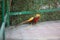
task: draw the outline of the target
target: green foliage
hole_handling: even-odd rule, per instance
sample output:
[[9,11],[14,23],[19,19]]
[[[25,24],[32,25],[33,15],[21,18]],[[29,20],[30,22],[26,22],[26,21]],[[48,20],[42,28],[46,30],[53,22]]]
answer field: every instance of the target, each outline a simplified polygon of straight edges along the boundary
[[[47,13],[43,13],[39,14],[41,15],[39,22],[48,21],[60,20],[60,12],[51,12]],[[10,17],[11,21],[10,19],[11,23],[11,25],[19,24],[20,23],[24,21],[29,19],[31,17],[35,16],[35,14],[31,14],[27,15],[28,14],[24,15],[20,15],[12,16]]]
[[39,21],[49,21],[56,20],[60,20],[60,12],[48,12],[50,13],[46,13],[42,14],[41,20]]
[[29,19],[31,17],[35,16],[35,14],[30,15],[32,14],[27,14],[25,15],[21,15],[11,16],[10,18],[11,20],[10,21],[11,23],[9,24],[13,25],[18,24],[24,21]]
[[58,0],[48,0],[50,1],[44,0],[13,0],[13,2],[11,6],[11,11],[16,11],[14,12],[19,11],[29,11],[27,10],[31,11],[36,10],[40,10],[38,9],[42,6],[45,6],[46,5],[50,7],[51,5],[52,8],[56,8],[57,4],[57,2],[60,3],[60,1]]
[[[50,1],[44,0],[13,0],[13,2],[11,6],[11,9],[10,10],[15,12],[20,11],[18,12],[23,11],[28,11],[39,10],[39,8],[43,5],[52,5],[53,7],[57,6],[56,3],[57,2],[59,2],[60,4],[60,1],[58,0],[59,1],[55,0],[48,0]],[[42,12],[41,17],[39,21],[39,22],[46,21],[56,20],[60,20],[60,12],[51,12],[47,13],[43,13]],[[13,25],[18,24],[26,20],[35,15],[35,14],[26,15],[28,14],[24,15],[22,15],[10,16],[10,24]],[[2,19],[1,6],[0,9],[0,24],[2,20]]]
[[[21,11],[28,11],[39,10],[39,8],[43,5],[50,5],[48,6],[52,5],[54,9],[56,5],[57,7],[56,3],[58,2],[59,4],[60,2],[59,0],[48,0],[50,1],[44,0],[13,0],[12,6],[11,7],[11,11],[16,11],[14,12]],[[42,12],[41,17],[39,21],[39,22],[46,21],[56,20],[60,20],[60,12],[51,12],[47,13],[43,13]],[[20,23],[26,20],[35,15],[36,14],[32,14],[28,15],[23,15],[11,16],[10,18],[11,20],[10,19],[11,25],[12,25]]]

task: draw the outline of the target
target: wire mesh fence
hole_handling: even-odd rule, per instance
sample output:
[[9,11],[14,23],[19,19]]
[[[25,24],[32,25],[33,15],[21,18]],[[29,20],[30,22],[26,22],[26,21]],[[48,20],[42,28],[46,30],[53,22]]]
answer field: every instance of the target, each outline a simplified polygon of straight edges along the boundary
[[58,0],[47,0],[49,1],[45,0],[12,0],[11,4],[12,2],[11,7],[11,11],[16,11],[14,12],[19,11],[28,11],[29,10],[30,11],[35,10],[48,9],[59,8],[60,6],[60,1]]
[[[45,9],[43,10],[50,9],[60,8],[60,0],[47,0],[49,1],[45,0],[12,0],[11,3],[11,7],[10,11],[15,12],[28,11],[41,10],[42,10]],[[41,14],[41,17],[39,21],[42,22],[40,21],[45,21],[56,20],[60,20],[59,16],[60,18],[60,12],[58,11],[55,12],[49,12]],[[21,23],[21,22],[26,20],[35,15],[35,14],[26,15],[28,14],[24,15],[19,15],[11,16],[10,19],[11,24],[10,22],[11,25],[15,25]]]
[[[39,22],[50,21],[60,20],[60,12],[47,12],[49,13],[45,13],[41,14],[41,16],[39,20]],[[27,14],[25,15],[18,15],[10,16],[10,24],[12,25],[16,25],[20,23],[29,19],[30,18],[36,16],[33,14],[28,14],[30,15]]]
[[[11,4],[10,8],[11,6],[11,10],[12,12],[16,12],[20,11],[18,12],[25,11],[32,11],[36,10],[49,9],[60,8],[60,0],[52,0],[46,1],[48,0],[11,0]],[[43,21],[56,20],[60,20],[59,16],[60,18],[60,12],[58,11],[55,12],[50,12],[41,14],[41,19],[38,21]],[[10,17],[11,21],[10,19],[11,24],[16,24],[21,23],[21,22],[26,20],[35,15],[35,14],[26,15],[28,14],[24,15],[18,15],[12,16]],[[2,22],[2,6],[1,5],[2,1],[0,0],[0,26]],[[5,7],[6,9],[6,5],[5,3]],[[6,14],[6,10],[5,8],[5,12]],[[5,2],[6,4],[6,1]]]

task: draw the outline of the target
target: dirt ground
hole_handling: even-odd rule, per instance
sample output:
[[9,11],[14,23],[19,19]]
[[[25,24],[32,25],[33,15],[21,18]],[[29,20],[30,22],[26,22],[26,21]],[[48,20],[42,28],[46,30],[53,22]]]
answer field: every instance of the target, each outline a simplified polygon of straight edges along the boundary
[[56,21],[49,21],[37,23],[38,24],[34,25],[29,24],[31,25],[28,24],[20,25],[15,28],[14,26],[10,26],[14,28],[13,29],[9,28],[6,28],[6,40],[60,40],[60,20]]

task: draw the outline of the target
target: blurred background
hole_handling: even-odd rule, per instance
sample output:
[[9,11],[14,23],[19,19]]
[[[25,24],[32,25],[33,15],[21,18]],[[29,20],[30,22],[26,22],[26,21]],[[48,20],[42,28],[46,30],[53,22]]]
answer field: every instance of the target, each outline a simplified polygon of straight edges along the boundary
[[[10,11],[13,12],[17,12],[28,11],[41,10],[53,9],[60,8],[60,0],[48,0],[50,1],[44,0],[12,0],[11,2]],[[39,22],[46,21],[59,20],[60,20],[60,9],[59,11],[51,12],[47,12],[41,13],[41,17],[39,21]],[[10,16],[10,25],[15,25],[21,23],[21,22],[26,20],[35,15],[36,14],[27,14],[23,15],[18,15]],[[1,4],[1,0],[0,1],[0,25],[2,21],[2,12],[1,14],[2,10],[1,7],[2,9]]]

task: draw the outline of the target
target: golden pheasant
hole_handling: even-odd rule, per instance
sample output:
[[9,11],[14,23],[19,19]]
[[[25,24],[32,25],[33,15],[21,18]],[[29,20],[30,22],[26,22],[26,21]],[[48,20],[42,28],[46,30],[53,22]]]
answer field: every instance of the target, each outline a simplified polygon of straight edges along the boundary
[[29,23],[36,24],[38,21],[40,17],[40,14],[37,14],[33,17],[32,17],[25,21],[20,24]]

